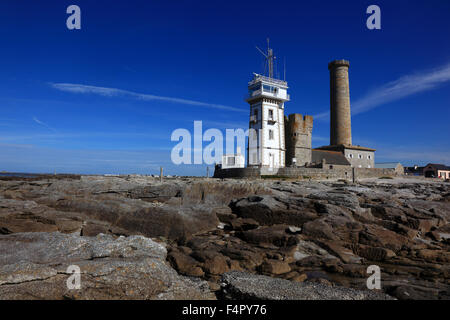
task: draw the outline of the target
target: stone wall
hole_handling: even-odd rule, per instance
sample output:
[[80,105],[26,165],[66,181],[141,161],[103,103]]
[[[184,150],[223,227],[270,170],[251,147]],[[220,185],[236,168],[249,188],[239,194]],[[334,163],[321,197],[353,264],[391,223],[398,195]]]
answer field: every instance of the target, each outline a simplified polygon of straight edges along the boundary
[[219,168],[221,167],[216,166],[214,173],[214,178],[258,178],[261,176],[260,169],[256,167],[236,168],[224,169]]
[[370,178],[385,177],[389,177],[398,176],[398,174],[393,169],[379,168],[355,168],[355,171],[356,179],[361,178]]
[[216,168],[214,175],[215,178],[259,178],[262,176],[277,176],[291,178],[327,180],[337,180],[342,179],[352,181],[353,179],[353,173],[355,176],[355,180],[366,178],[391,177],[398,175],[393,169],[367,168],[354,168],[347,166],[339,166],[332,169],[297,167],[287,167],[270,170],[266,167],[260,168],[242,168],[224,169]]
[[348,180],[352,180],[352,168],[348,166],[345,168],[335,168],[331,169],[298,167],[289,167],[281,168],[277,173],[278,176],[283,176],[296,178],[307,179],[313,179],[328,180],[326,179],[334,180],[343,179]]

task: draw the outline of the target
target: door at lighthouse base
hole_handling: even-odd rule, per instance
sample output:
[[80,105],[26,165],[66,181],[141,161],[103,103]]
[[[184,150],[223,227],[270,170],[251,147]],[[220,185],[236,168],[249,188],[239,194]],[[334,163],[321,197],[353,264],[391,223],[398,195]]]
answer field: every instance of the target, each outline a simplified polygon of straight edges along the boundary
[[269,155],[269,170],[272,171],[273,171],[274,163],[274,156],[271,152]]

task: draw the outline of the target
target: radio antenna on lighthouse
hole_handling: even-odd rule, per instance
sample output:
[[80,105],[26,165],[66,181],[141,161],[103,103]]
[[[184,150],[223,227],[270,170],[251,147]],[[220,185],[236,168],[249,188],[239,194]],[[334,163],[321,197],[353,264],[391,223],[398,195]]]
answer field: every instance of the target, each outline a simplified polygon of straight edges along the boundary
[[268,74],[269,78],[273,78],[274,76],[274,61],[276,58],[273,53],[273,49],[270,48],[270,40],[271,39],[267,38],[267,53],[266,53],[256,46],[256,49],[264,56],[266,60],[264,74],[267,66],[268,68]]

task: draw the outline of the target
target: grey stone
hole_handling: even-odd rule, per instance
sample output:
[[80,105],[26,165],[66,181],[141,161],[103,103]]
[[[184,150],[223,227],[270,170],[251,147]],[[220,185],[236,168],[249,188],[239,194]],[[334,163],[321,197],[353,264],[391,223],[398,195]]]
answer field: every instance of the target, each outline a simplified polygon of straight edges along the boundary
[[222,292],[225,299],[246,299],[269,300],[390,300],[394,299],[384,293],[368,290],[364,291],[341,287],[332,287],[318,283],[304,282],[300,283],[261,275],[255,275],[237,271],[233,271],[223,275],[221,281]]
[[[96,237],[82,237],[73,234],[39,233],[18,233],[7,235],[0,235],[0,298],[5,299],[214,299],[214,295],[209,290],[206,282],[194,281],[179,275],[165,263],[166,255],[166,247],[142,236],[120,237],[116,239],[110,236],[100,234]],[[77,265],[81,271],[81,289],[68,289],[66,283],[69,276],[66,269],[71,265]]]

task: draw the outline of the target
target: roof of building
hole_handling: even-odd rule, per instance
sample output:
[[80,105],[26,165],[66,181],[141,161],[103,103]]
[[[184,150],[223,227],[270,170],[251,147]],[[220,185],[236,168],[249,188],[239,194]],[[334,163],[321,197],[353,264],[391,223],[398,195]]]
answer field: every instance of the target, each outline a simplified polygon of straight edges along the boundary
[[254,73],[253,72],[253,76],[252,80],[247,84],[250,86],[258,82],[265,82],[270,84],[277,85],[281,87],[288,88],[287,86],[287,82],[283,80],[269,77],[260,74]]
[[443,164],[434,164],[430,163],[425,166],[426,167],[431,166],[437,170],[450,170],[450,167]]
[[331,145],[323,146],[315,149],[325,150],[342,151],[345,149],[349,149],[367,151],[376,151],[376,149],[364,147],[357,145],[346,145],[343,144],[339,145]]
[[321,163],[324,158],[326,162],[328,164],[342,165],[346,165],[350,166],[349,162],[346,158],[343,153],[336,151],[321,150],[313,149],[312,152],[312,162],[315,163]]
[[405,167],[405,172],[412,173],[421,173],[419,174],[423,173],[423,171],[424,167],[418,166],[412,166],[408,167]]
[[329,69],[333,66],[345,66],[349,67],[349,62],[348,60],[340,59],[341,60],[336,60],[332,61],[329,63],[328,64],[328,69]]
[[402,167],[401,163],[397,162],[387,162],[383,163],[375,163],[374,167],[377,168],[395,169],[398,165],[401,165]]

